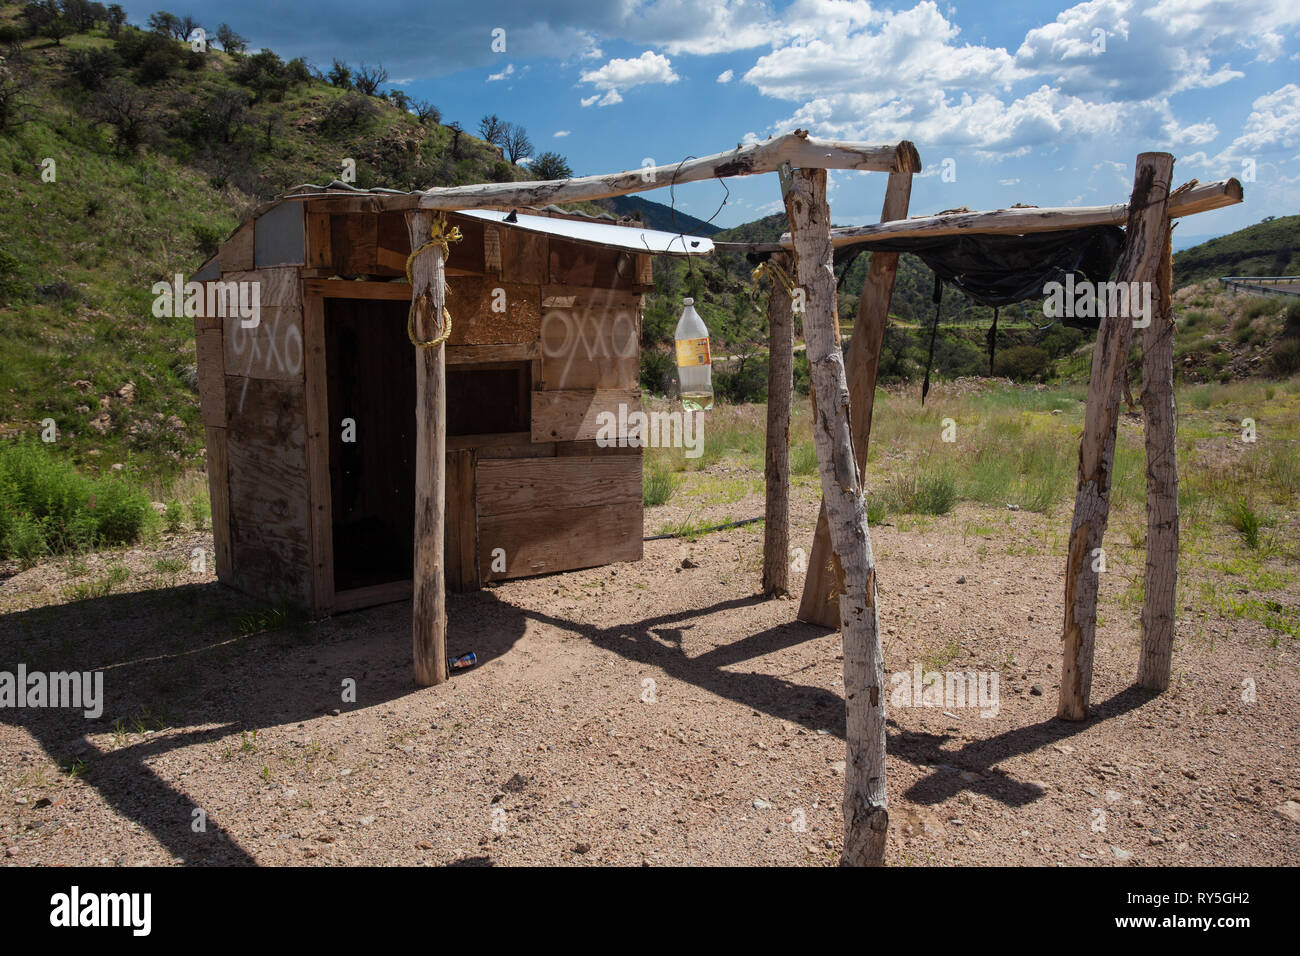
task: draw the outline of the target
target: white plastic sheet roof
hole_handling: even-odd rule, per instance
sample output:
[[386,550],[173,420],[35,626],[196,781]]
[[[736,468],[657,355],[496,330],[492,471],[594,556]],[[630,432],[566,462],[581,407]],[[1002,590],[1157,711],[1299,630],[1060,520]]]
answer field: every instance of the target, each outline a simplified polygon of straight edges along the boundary
[[610,247],[617,247],[636,252],[673,255],[704,255],[712,252],[715,244],[708,238],[619,225],[488,210],[458,210],[457,214],[505,224],[512,227]]

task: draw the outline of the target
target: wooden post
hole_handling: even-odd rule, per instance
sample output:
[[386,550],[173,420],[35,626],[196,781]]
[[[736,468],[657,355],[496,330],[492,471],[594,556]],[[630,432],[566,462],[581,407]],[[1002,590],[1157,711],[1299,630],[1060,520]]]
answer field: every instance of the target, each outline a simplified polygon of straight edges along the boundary
[[[1069,720],[1084,720],[1088,715],[1095,641],[1099,551],[1108,521],[1112,468],[1123,376],[1133,331],[1133,319],[1124,315],[1101,318],[1094,350],[1083,434],[1080,443],[1077,492],[1066,566],[1062,679],[1057,716]],[[1117,271],[1118,283],[1155,283],[1168,229],[1168,204],[1174,157],[1166,153],[1142,153],[1137,160],[1124,248]]]
[[830,214],[825,195],[827,172],[823,169],[800,169],[792,173],[782,172],[783,191],[795,251],[798,281],[805,294],[804,330],[817,409],[813,427],[831,543],[844,571],[845,593],[840,596],[840,624],[843,636],[847,747],[843,809],[845,831],[842,865],[880,865],[884,858],[888,821],[885,767],[885,702],[883,666],[877,611],[875,569],[863,493],[850,424],[850,395],[842,355],[835,333],[835,282],[829,233]]
[[1143,384],[1141,402],[1145,420],[1147,499],[1146,561],[1138,683],[1143,687],[1163,692],[1169,686],[1175,625],[1179,545],[1179,521],[1176,416],[1173,377],[1175,323],[1172,308],[1172,276],[1171,229],[1166,225],[1150,325],[1143,330]]
[[[774,280],[770,284],[768,304],[769,336],[769,362],[765,467],[766,492],[764,554],[761,591],[766,595],[781,596],[789,593],[789,500],[790,478],[789,433],[792,408],[793,376],[793,320],[791,294],[782,282]],[[774,256],[776,265],[788,273],[791,267],[788,255]]]
[[[846,358],[849,381],[854,446],[860,477],[865,474],[879,361],[898,263],[898,253],[874,252],[871,257]],[[830,545],[824,501],[816,527],[798,615],[799,620],[827,627],[838,626],[838,612],[835,597],[843,591],[843,575]],[[883,222],[907,218],[912,178],[912,170],[890,173],[881,218]]]
[[[428,348],[415,348],[416,374],[416,458],[413,601],[413,653],[415,681],[423,687],[447,680],[445,568],[444,564],[446,395],[445,390],[445,348],[440,345]],[[446,292],[443,249],[434,244],[419,254],[411,265],[411,294],[415,309],[414,336],[427,340],[441,327]],[[405,213],[412,250],[428,241],[437,212],[413,211]]]

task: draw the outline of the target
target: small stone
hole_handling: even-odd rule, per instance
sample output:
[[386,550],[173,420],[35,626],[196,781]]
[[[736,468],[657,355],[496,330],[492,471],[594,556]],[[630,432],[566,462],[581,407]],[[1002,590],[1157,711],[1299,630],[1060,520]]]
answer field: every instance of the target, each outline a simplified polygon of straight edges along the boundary
[[1030,691],[1031,695],[1036,696],[1043,696],[1044,690],[1041,685],[1036,684],[1031,686]]
[[966,584],[966,579],[964,576],[960,576],[955,583],[960,584]]
[[1184,769],[1182,772],[1184,776],[1191,780],[1195,780],[1198,779],[1198,775],[1194,770],[1190,769]]
[[772,804],[761,798],[756,798],[751,802],[755,809],[765,810],[771,808]]
[[1285,818],[1296,823],[1300,823],[1300,802],[1288,800],[1275,808],[1276,812]]
[[688,557],[683,559],[681,563],[681,568],[688,569],[698,568],[700,566]]
[[1122,794],[1112,789],[1105,790],[1105,799],[1107,803],[1114,803],[1122,799]]
[[846,762],[842,760],[834,762],[831,766],[832,771],[836,774],[844,774],[846,767]]
[[591,850],[591,846],[587,843],[580,842],[574,845],[572,852],[580,855],[588,853]]
[[1131,860],[1134,855],[1130,852],[1112,844],[1110,848],[1116,859],[1125,862]]

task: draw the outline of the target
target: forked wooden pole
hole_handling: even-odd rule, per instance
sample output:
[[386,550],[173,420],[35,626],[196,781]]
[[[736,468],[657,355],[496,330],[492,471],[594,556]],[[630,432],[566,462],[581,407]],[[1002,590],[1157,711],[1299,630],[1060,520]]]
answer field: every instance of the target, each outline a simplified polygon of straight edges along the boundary
[[[1133,318],[1125,316],[1102,317],[1094,350],[1084,427],[1080,445],[1077,492],[1066,566],[1062,675],[1057,716],[1069,720],[1084,720],[1088,714],[1094,657],[1100,549],[1108,521],[1114,450],[1123,376],[1133,331]],[[1166,153],[1142,153],[1137,160],[1124,248],[1117,271],[1118,283],[1155,283],[1168,231],[1168,204],[1174,157]]]
[[[414,676],[417,684],[427,687],[447,680],[445,569],[444,558],[446,437],[445,346],[439,345],[427,348],[416,348],[416,454],[413,602],[412,628]],[[414,334],[427,340],[441,327],[446,292],[443,249],[434,244],[417,255],[411,266],[411,296],[415,305]],[[430,211],[413,211],[405,213],[412,250],[428,241],[437,213]]]
[[[879,361],[898,263],[898,253],[874,252],[871,257],[846,358],[851,401],[851,420],[855,453],[860,476],[864,474],[868,451]],[[837,595],[843,591],[843,575],[830,545],[824,502],[816,526],[798,616],[799,620],[827,627],[838,626]],[[907,215],[913,174],[907,170],[890,173],[881,218],[882,222],[905,219]]]
[[1175,324],[1172,307],[1172,262],[1170,229],[1166,226],[1160,266],[1154,295],[1152,322],[1143,332],[1143,384],[1141,401],[1145,422],[1147,509],[1146,558],[1138,684],[1160,692],[1169,687],[1175,627],[1179,545],[1179,516],[1176,417],[1173,376]]
[[835,289],[825,169],[802,169],[782,174],[783,193],[795,251],[798,283],[805,293],[804,329],[817,408],[813,429],[831,543],[844,571],[845,589],[839,600],[843,644],[847,747],[843,809],[845,833],[842,865],[881,865],[885,855],[888,821],[885,763],[885,703],[883,666],[877,610],[875,570],[863,492],[850,428],[850,397],[842,354],[835,336]]
[[[789,441],[793,385],[793,329],[792,300],[789,291],[781,281],[771,281],[768,302],[769,341],[769,361],[765,471],[765,528],[762,590],[765,595],[780,596],[788,594],[790,558],[789,507],[790,474]],[[791,270],[790,256],[778,255],[774,263],[788,274]]]

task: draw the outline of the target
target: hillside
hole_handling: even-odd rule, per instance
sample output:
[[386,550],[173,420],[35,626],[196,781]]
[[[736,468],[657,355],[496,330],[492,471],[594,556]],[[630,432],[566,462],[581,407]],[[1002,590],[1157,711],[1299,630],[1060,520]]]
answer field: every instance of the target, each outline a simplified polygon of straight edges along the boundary
[[501,150],[442,119],[436,107],[419,103],[423,118],[409,111],[400,92],[387,97],[359,92],[355,76],[336,86],[299,59],[285,64],[273,51],[235,55],[215,48],[197,54],[171,36],[103,22],[57,40],[29,36],[19,4],[0,4],[0,214],[0,312],[4,359],[0,367],[0,435],[34,434],[49,417],[78,465],[94,472],[114,468],[162,479],[201,462],[192,321],[152,317],[150,288],[160,277],[190,273],[256,204],[296,184],[341,178],[344,158],[355,160],[356,185],[404,188],[529,178],[528,170],[502,159]]
[[1292,275],[1300,273],[1300,214],[1269,219],[1225,236],[1211,240],[1174,254],[1175,287],[1181,287],[1204,280],[1236,275]]

